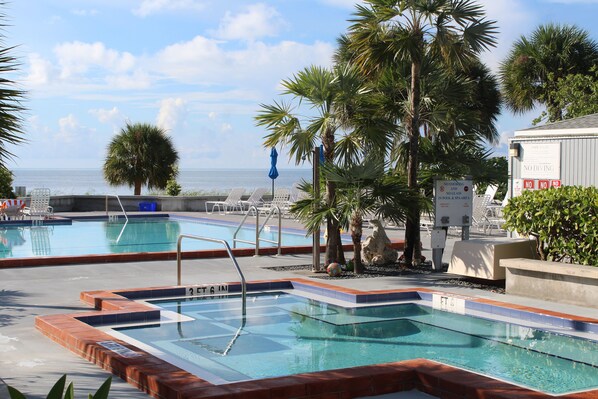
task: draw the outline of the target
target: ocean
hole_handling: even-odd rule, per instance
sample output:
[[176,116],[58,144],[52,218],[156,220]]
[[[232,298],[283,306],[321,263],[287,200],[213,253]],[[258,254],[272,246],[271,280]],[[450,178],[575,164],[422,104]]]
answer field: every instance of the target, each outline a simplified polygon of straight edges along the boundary
[[[104,179],[101,170],[89,169],[14,169],[13,187],[25,187],[28,193],[32,188],[43,187],[50,188],[52,195],[102,195],[106,194],[133,195],[133,189],[126,186],[113,187],[108,185]],[[244,187],[248,195],[256,187],[272,188],[272,181],[268,176],[269,169],[196,169],[194,170],[180,170],[177,180],[182,188],[181,195],[227,194],[234,187]],[[279,177],[274,181],[275,187],[289,187],[303,179],[311,181],[311,169],[279,169]],[[142,190],[142,194],[159,194],[157,190],[148,191],[145,186]]]

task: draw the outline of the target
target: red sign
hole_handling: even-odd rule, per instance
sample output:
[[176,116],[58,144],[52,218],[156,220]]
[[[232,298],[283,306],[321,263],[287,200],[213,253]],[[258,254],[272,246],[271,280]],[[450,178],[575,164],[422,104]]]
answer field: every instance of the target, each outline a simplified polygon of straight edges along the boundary
[[538,188],[541,189],[548,189],[550,186],[550,181],[548,180],[539,180],[538,183]]
[[532,190],[535,188],[535,182],[534,180],[524,179],[523,182],[523,189]]
[[552,180],[550,181],[551,187],[557,188],[561,187],[561,181],[559,180]]

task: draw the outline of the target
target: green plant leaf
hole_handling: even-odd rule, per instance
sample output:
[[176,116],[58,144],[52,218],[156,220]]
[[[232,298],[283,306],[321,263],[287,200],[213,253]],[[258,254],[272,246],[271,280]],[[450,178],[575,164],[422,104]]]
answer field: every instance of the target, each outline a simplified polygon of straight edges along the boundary
[[47,396],[47,399],[62,399],[67,377],[65,373],[54,385],[50,391]]
[[110,390],[112,378],[111,376],[106,379],[106,380],[100,387],[97,391],[93,396],[93,398],[90,394],[90,399],[107,399]]
[[21,392],[14,388],[10,386],[7,386],[8,391],[11,399],[26,399],[26,398]]
[[65,399],[73,399],[75,398],[74,393],[74,386],[72,381],[67,388],[64,398]]

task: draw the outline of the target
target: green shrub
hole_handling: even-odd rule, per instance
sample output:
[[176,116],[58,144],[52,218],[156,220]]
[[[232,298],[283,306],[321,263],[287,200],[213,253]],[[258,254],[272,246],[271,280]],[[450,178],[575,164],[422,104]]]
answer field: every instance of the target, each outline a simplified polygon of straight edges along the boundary
[[0,167],[0,198],[11,199],[16,197],[12,189],[13,179],[13,175],[11,171],[7,169]]
[[[66,380],[66,373],[53,386],[47,396],[47,399],[74,399],[74,387],[72,381],[65,390]],[[108,377],[106,380],[94,395],[90,394],[88,395],[88,399],[106,399],[108,398],[112,377]],[[10,386],[7,386],[11,399],[27,399],[20,391]]]
[[560,188],[551,188],[546,190],[524,191],[521,196],[515,197],[510,200],[504,211],[507,229],[517,232],[520,236],[534,236],[537,241],[537,254],[540,259],[545,260],[598,266],[598,189],[594,187],[564,186]]

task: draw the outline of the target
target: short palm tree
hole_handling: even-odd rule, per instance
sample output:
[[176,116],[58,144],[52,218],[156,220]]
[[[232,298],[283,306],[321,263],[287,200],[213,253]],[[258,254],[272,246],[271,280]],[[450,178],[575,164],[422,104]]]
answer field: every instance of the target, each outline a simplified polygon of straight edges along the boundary
[[562,110],[554,97],[558,81],[570,74],[589,74],[592,67],[598,63],[598,44],[590,38],[588,32],[575,26],[567,25],[547,24],[540,26],[533,31],[529,37],[523,36],[515,42],[509,54],[500,67],[503,94],[507,105],[514,113],[521,113],[532,110],[537,104],[546,105],[549,123],[563,119]]
[[[421,85],[422,79],[422,65],[432,60],[442,61],[446,67],[466,65],[476,58],[480,52],[495,45],[495,36],[496,30],[494,22],[485,19],[483,8],[472,0],[439,0],[431,2],[427,0],[396,1],[382,0],[365,0],[365,5],[357,5],[357,11],[347,34],[348,51],[353,57],[352,61],[361,67],[366,73],[376,75],[388,68],[392,68],[399,62],[409,63],[408,103],[402,119],[409,140],[408,177],[408,186],[417,192],[418,152],[421,125],[422,97]],[[414,206],[406,224],[405,260],[409,264],[414,260],[419,262],[419,253],[416,249],[419,245],[419,208]]]
[[104,177],[109,184],[114,186],[121,185],[127,185],[134,188],[134,195],[140,195],[142,186],[146,186],[150,189],[164,189],[172,176],[176,176],[176,165],[178,161],[178,154],[170,138],[163,129],[146,123],[139,123],[133,124],[127,123],[118,135],[113,138],[108,147],[108,153],[103,167]]
[[[356,69],[343,65],[337,65],[331,70],[313,65],[301,71],[291,79],[283,81],[284,93],[293,97],[294,103],[276,102],[272,105],[261,105],[262,109],[256,117],[257,125],[266,127],[270,132],[265,138],[264,146],[288,145],[290,156],[294,158],[297,164],[311,158],[312,151],[315,145],[322,143],[325,163],[332,165],[339,156],[345,160],[352,158],[360,151],[358,142],[353,140],[345,140],[343,153],[337,151],[337,137],[338,133],[361,132],[364,136],[374,130],[372,103],[363,100],[370,90]],[[340,229],[338,220],[330,215],[325,219],[328,234],[325,264],[336,262],[345,263],[340,237]],[[325,200],[328,208],[335,208],[336,198],[336,188],[334,182],[326,180]],[[367,119],[364,115],[371,115]]]

